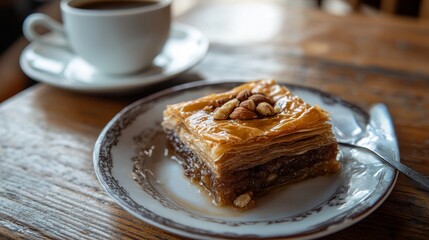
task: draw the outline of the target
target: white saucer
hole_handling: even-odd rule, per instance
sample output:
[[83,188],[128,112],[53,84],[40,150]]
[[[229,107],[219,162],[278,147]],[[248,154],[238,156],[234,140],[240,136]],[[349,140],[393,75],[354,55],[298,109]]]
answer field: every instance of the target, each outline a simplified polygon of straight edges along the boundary
[[[28,76],[35,80],[61,88],[83,92],[100,93],[113,93],[130,91],[169,79],[191,68],[204,58],[207,52],[209,43],[207,38],[198,30],[184,24],[174,23],[171,30],[170,37],[160,55],[155,58],[153,66],[148,69],[138,73],[130,75],[109,75],[99,72],[93,67],[66,48],[34,42],[25,48],[21,55],[20,62],[21,67]],[[62,40],[54,34],[46,34],[46,38],[54,43]]]

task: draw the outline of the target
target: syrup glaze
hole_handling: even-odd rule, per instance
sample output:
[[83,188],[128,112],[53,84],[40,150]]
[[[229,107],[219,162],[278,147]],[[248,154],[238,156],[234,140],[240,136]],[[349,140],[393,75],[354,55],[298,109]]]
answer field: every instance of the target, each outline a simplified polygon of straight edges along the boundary
[[[192,101],[169,105],[164,113],[164,123],[169,126],[168,121],[172,121],[174,125],[178,123],[182,124],[191,132],[199,136],[204,140],[211,141],[213,145],[225,143],[234,144],[257,141],[266,141],[271,137],[288,134],[302,130],[315,128],[329,119],[327,113],[318,106],[311,106],[298,97],[293,95],[286,87],[278,85],[274,80],[259,80],[261,81],[250,82],[237,87],[225,93],[213,94]],[[214,100],[234,95],[245,89],[251,90],[254,93],[262,93],[272,98],[276,101],[281,101],[282,112],[272,117],[248,120],[214,120],[212,114],[203,110],[204,107],[210,104]]]

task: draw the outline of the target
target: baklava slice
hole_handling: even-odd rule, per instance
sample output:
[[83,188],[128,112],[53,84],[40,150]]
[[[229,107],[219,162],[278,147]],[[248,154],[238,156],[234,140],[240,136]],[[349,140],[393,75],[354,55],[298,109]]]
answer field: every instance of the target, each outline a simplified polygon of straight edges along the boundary
[[182,164],[186,176],[196,183],[205,187],[213,198],[213,202],[218,205],[234,205],[239,208],[248,208],[254,204],[253,197],[268,192],[282,186],[318,176],[336,173],[340,167],[336,159],[337,151],[337,143],[332,132],[328,114],[318,106],[311,106],[298,97],[293,95],[286,87],[278,85],[274,80],[260,80],[243,84],[227,92],[209,95],[198,99],[167,106],[162,124],[169,143],[178,159]]

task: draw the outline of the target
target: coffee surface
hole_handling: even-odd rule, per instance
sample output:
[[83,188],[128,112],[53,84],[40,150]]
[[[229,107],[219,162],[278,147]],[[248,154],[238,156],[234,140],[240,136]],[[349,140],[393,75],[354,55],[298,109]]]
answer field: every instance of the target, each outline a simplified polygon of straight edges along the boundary
[[142,7],[152,5],[157,3],[156,1],[144,0],[127,0],[123,1],[96,1],[84,3],[74,7],[81,9],[94,10],[115,10],[126,9]]

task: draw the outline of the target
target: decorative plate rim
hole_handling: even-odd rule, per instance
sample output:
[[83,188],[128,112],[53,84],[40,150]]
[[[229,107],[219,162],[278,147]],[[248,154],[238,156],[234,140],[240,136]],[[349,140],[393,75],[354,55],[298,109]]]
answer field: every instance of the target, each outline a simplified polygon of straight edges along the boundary
[[[226,86],[231,85],[231,87],[247,82],[246,80],[236,81],[217,81],[201,80],[201,81],[182,84],[161,91],[140,99],[132,103],[123,109],[112,118],[106,125],[95,142],[93,154],[93,165],[97,178],[106,192],[123,208],[136,217],[145,222],[169,232],[183,236],[214,237],[219,238],[246,239],[250,237],[256,239],[279,238],[296,238],[305,239],[325,236],[346,228],[360,221],[376,210],[387,198],[395,186],[399,174],[398,170],[394,170],[394,175],[392,180],[383,192],[379,196],[372,205],[367,206],[360,211],[349,216],[342,216],[330,225],[326,225],[313,229],[294,234],[286,234],[273,235],[268,237],[264,236],[246,235],[238,235],[227,233],[218,233],[207,230],[202,230],[164,218],[137,203],[126,194],[126,190],[119,185],[117,190],[123,191],[129,199],[143,209],[143,215],[137,213],[133,210],[129,208],[128,204],[109,188],[101,170],[103,162],[100,158],[105,160],[106,156],[102,154],[102,147],[109,132],[118,120],[123,116],[138,106],[167,96],[181,91],[213,86]],[[357,111],[368,119],[369,117],[368,113],[356,105],[340,98],[315,88],[287,83],[278,83],[291,88],[304,89],[335,100],[355,111]],[[157,216],[153,218],[150,217],[151,214]],[[117,145],[114,141],[111,146]]]

